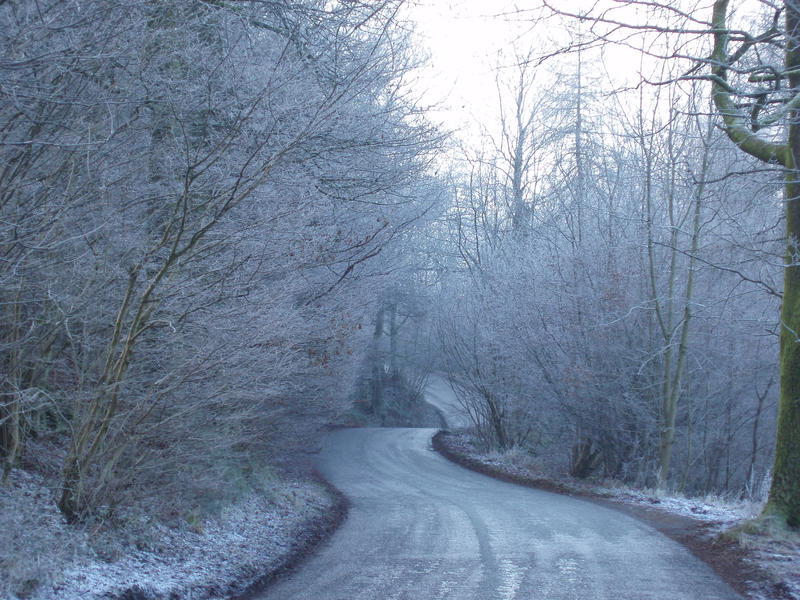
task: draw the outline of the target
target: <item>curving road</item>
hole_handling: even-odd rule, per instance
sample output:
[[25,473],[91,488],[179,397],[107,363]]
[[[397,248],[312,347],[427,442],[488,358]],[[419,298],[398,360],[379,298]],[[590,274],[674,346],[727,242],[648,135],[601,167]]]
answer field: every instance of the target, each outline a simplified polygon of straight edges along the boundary
[[446,423],[448,427],[454,428],[469,427],[471,424],[469,417],[464,409],[457,399],[449,382],[444,376],[433,374],[429,376],[425,391],[425,397],[426,401],[437,409]]
[[329,600],[450,599],[456,600],[635,599],[730,599],[741,598],[702,563],[681,546],[633,518],[589,502],[504,483],[456,466],[438,455],[430,446],[434,429],[349,429],[334,432],[328,437],[318,461],[319,470],[351,500],[349,518],[326,545],[300,571],[268,588],[260,598],[268,600],[293,599]]

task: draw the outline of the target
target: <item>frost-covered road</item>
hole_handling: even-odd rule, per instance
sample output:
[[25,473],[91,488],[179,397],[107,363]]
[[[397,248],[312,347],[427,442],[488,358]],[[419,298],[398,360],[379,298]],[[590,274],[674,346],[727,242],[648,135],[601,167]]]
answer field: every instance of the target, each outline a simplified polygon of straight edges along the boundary
[[288,579],[278,582],[260,597],[267,599],[368,600],[449,598],[454,600],[553,599],[703,599],[739,598],[711,570],[676,543],[647,526],[621,513],[583,501],[497,481],[454,465],[433,451],[430,441],[435,429],[353,429],[336,431],[329,436],[318,463],[321,470],[353,503],[347,522],[305,567]]

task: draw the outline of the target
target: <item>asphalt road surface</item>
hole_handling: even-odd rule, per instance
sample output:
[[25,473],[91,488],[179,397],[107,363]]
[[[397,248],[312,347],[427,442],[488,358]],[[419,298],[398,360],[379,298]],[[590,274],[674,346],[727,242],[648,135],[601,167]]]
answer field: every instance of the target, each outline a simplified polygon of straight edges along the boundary
[[467,427],[471,424],[468,415],[457,399],[449,382],[442,376],[433,373],[428,380],[425,391],[425,397],[427,402],[435,407],[440,413],[449,427],[454,428]]
[[431,448],[432,429],[348,429],[330,433],[317,462],[321,472],[351,500],[348,520],[303,568],[267,589],[261,597],[268,600],[292,599],[327,600],[451,599],[455,600],[566,599],[574,600],[681,599],[715,600],[741,598],[706,566],[678,544],[630,516],[585,501],[500,482],[450,463]]

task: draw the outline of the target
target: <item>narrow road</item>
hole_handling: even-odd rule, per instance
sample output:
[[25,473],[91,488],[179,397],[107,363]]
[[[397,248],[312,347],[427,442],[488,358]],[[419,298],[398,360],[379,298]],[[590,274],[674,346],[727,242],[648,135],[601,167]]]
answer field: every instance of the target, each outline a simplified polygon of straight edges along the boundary
[[437,409],[444,419],[448,427],[454,428],[469,427],[471,424],[469,417],[464,409],[457,399],[449,382],[442,376],[437,374],[433,374],[429,376],[425,391],[425,397],[426,401]]
[[402,599],[505,600],[697,599],[708,600],[741,598],[707,567],[684,548],[643,523],[615,511],[584,501],[500,482],[452,464],[431,449],[432,429],[349,429],[331,433],[317,462],[320,471],[352,501],[348,520],[302,569],[266,590],[261,599],[374,600]]

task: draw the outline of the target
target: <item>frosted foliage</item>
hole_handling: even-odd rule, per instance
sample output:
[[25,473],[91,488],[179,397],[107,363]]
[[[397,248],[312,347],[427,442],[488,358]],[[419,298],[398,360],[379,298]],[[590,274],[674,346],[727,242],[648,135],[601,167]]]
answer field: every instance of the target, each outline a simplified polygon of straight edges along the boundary
[[[554,93],[531,104],[535,86],[509,96],[502,127],[505,143],[490,149],[496,138],[488,138],[481,153],[464,152],[450,210],[440,221],[446,276],[442,278],[438,324],[443,366],[487,449],[520,446],[577,475],[601,474],[643,487],[666,483],[692,494],[752,490],[769,473],[775,423],[777,322],[781,274],[780,178],[774,171],[753,171],[754,163],[742,158],[698,105],[702,97],[698,90],[674,91],[665,113],[620,103],[613,118],[599,118],[601,104],[574,79],[564,94]],[[529,122],[514,117],[514,98],[532,112]],[[545,138],[535,133],[537,127],[549,128]],[[662,449],[666,444],[672,453],[665,459]],[[529,85],[523,71],[519,85]],[[670,465],[662,478],[660,464]],[[579,109],[582,129],[575,123]]]
[[[72,2],[0,3],[2,106],[0,113],[0,242],[4,256],[0,285],[4,315],[0,341],[7,350],[2,393],[11,428],[21,415],[44,430],[68,426],[73,431],[60,504],[68,514],[168,491],[183,499],[218,489],[226,478],[247,478],[237,460],[251,452],[274,459],[278,440],[302,438],[343,407],[346,383],[363,347],[362,324],[374,284],[367,276],[386,271],[394,242],[430,207],[423,171],[437,139],[398,84],[411,64],[402,29],[394,26],[395,3],[240,2],[229,5],[178,0],[164,3]],[[41,406],[21,408],[21,397],[43,398]]]

